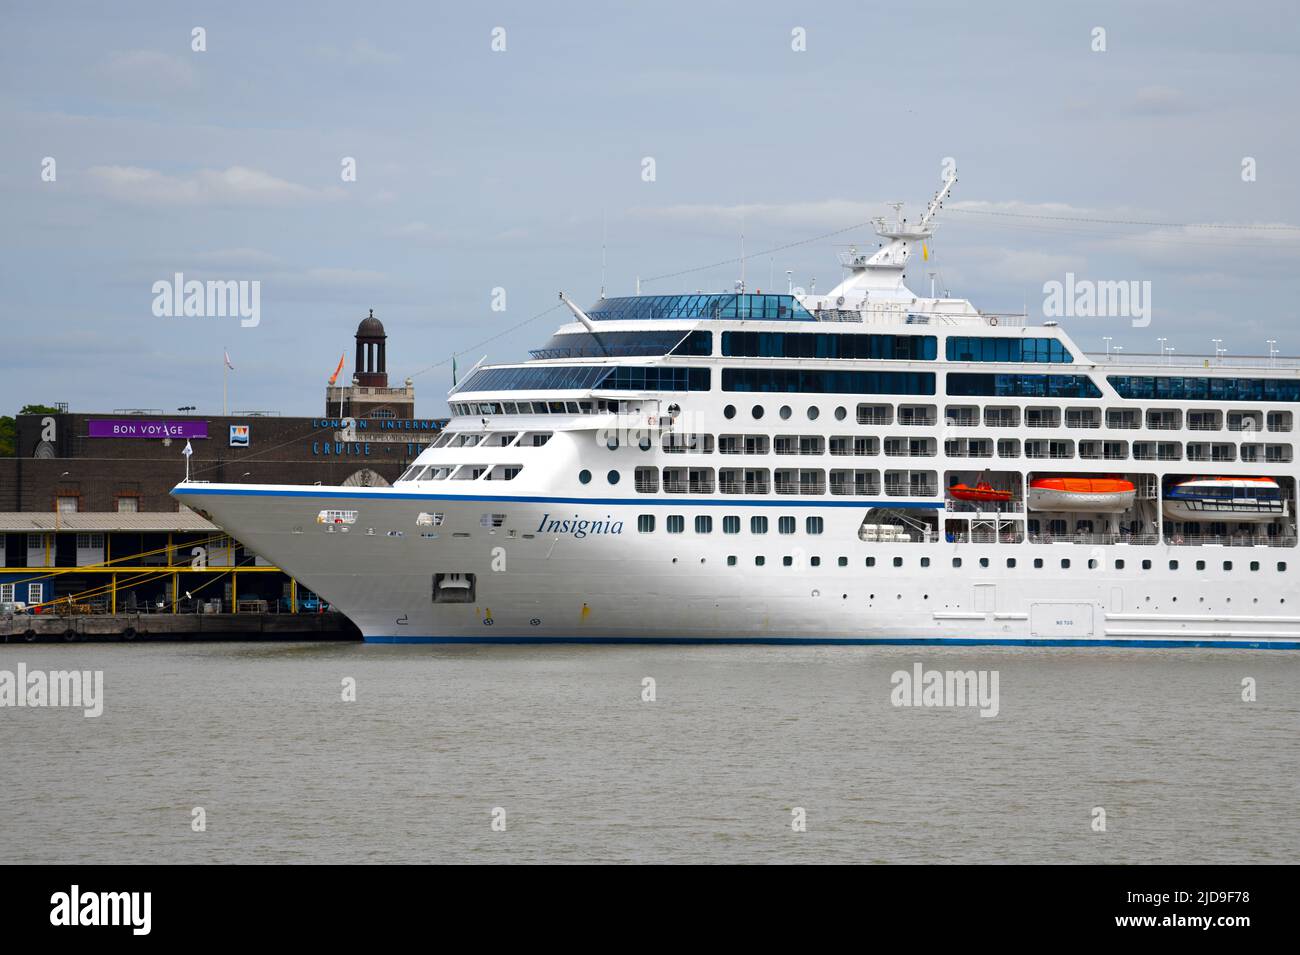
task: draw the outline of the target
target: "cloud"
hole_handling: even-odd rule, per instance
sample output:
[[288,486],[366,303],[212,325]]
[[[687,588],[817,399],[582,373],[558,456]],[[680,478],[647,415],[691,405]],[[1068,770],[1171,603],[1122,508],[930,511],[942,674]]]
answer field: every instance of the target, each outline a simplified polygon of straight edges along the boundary
[[1178,90],[1170,87],[1154,85],[1141,88],[1137,91],[1129,108],[1131,112],[1141,115],[1175,115],[1195,111],[1195,106]]
[[122,92],[144,93],[173,92],[179,89],[190,89],[196,85],[196,74],[190,61],[182,57],[151,50],[134,50],[114,53],[100,71],[105,80]]
[[667,223],[679,226],[717,226],[724,223],[728,232],[732,231],[743,220],[748,224],[803,228],[812,230],[832,228],[865,221],[884,212],[885,204],[836,199],[826,199],[800,202],[739,204],[682,204],[660,207],[637,207],[628,212],[633,219]]
[[108,165],[91,167],[87,174],[98,193],[117,201],[155,204],[194,205],[254,205],[279,204],[337,197],[342,193],[339,189],[316,190],[279,178],[263,171],[242,166],[230,166],[223,170],[201,169],[186,175],[170,175],[154,170],[133,166]]
[[402,56],[383,50],[367,39],[357,38],[348,49],[343,50],[330,46],[320,47],[317,52],[324,59],[341,62],[353,67],[374,67],[395,65],[402,62]]

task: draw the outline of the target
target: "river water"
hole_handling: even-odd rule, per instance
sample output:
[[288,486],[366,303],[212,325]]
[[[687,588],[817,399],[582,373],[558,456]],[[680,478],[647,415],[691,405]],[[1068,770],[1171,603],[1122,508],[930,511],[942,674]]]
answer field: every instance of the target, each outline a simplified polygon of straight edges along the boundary
[[[456,647],[229,643],[0,646],[0,670],[103,670],[103,714],[89,719],[78,709],[0,707],[0,862],[125,863],[166,862],[879,862],[1224,863],[1296,862],[1300,851],[1300,652],[1199,650],[601,646]],[[998,713],[987,718],[971,707],[896,707],[892,673],[925,669],[997,672]],[[1257,700],[1244,703],[1242,683],[1254,679]],[[194,808],[202,806],[205,831],[193,831]],[[355,681],[355,702],[342,700],[348,680]],[[646,677],[654,680],[654,701],[644,700]]]

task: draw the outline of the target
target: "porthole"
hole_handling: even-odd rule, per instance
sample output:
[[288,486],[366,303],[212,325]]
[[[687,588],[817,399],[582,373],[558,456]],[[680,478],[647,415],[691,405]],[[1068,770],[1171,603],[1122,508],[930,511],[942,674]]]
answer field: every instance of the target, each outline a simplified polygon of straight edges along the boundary
[[619,440],[617,435],[610,435],[606,441],[607,448],[612,451],[617,449],[619,446]]
[[618,484],[620,479],[620,472],[617,470],[610,470],[607,475],[608,484],[614,485]]
[[783,405],[779,410],[779,414],[782,420],[787,420],[791,417],[792,411],[789,405]]
[[592,476],[591,472],[585,469],[580,471],[579,478],[580,483],[585,485],[590,483]]
[[727,419],[733,419],[736,414],[736,409],[734,405],[729,404],[724,407],[724,417]]
[[846,408],[842,406],[836,407],[834,414],[837,421],[842,421],[846,418],[847,414]]
[[809,420],[817,420],[820,413],[818,406],[810,406],[807,410],[807,416]]
[[639,447],[641,451],[648,452],[652,446],[652,440],[647,436],[642,436],[639,441]]
[[762,405],[754,405],[751,410],[752,417],[755,419],[761,419],[764,415],[764,409]]

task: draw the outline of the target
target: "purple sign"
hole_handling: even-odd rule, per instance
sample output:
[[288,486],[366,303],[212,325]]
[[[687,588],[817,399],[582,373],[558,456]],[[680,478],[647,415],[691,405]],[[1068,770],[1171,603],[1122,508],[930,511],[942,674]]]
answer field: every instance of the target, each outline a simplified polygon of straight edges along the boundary
[[194,439],[208,439],[208,422],[196,420],[173,421],[124,419],[105,419],[89,421],[89,437],[95,438]]

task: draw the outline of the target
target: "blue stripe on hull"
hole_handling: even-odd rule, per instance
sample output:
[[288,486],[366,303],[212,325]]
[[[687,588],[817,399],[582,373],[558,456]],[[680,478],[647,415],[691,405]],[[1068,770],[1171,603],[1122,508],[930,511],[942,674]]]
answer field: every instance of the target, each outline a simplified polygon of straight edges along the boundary
[[1188,648],[1283,649],[1300,649],[1300,641],[1275,641],[1151,639],[1147,640],[1081,639],[930,638],[819,638],[787,637],[728,637],[706,638],[680,637],[478,637],[385,635],[364,637],[365,642],[383,644],[621,644],[707,645],[714,644],[739,645],[945,646],[1085,647]]

